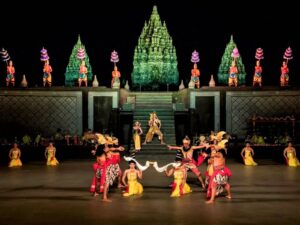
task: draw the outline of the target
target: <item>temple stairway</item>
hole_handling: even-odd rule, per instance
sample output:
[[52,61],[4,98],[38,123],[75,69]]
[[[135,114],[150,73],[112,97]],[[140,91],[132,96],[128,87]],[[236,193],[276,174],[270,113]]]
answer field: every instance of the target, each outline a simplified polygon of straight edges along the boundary
[[[172,93],[168,92],[152,93],[154,92],[140,92],[136,94],[134,115],[133,117],[134,121],[139,121],[142,125],[143,134],[141,137],[142,144],[144,141],[149,128],[148,123],[149,118],[151,112],[155,111],[162,124],[161,129],[164,136],[164,140],[165,144],[160,144],[160,142],[157,135],[154,135],[153,141],[151,143],[143,144],[141,151],[136,153],[136,158],[139,159],[156,159],[154,160],[161,159],[174,160],[176,152],[168,150],[167,145],[176,145],[175,129],[175,125],[173,108],[172,99]],[[134,147],[132,142],[131,151],[134,156]]]

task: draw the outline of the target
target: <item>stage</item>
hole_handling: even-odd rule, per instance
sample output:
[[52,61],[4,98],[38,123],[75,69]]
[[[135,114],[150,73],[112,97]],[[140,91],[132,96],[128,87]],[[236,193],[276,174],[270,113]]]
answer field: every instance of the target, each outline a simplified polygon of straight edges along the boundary
[[[195,177],[191,172],[188,176],[188,182],[194,192],[181,198],[173,198],[169,197],[171,191],[168,186],[172,179],[167,177],[163,174],[158,173],[151,167],[144,172],[142,183],[144,187],[144,194],[139,197],[124,198],[116,187],[110,189],[109,196],[111,203],[102,202],[99,196],[94,198],[89,192],[89,186],[93,175],[92,168],[93,159],[71,160],[62,161],[58,167],[48,167],[41,161],[30,162],[21,168],[9,168],[1,165],[0,196],[0,224],[11,225],[28,224],[32,225],[39,224],[45,225],[50,224],[86,224],[91,225],[96,224],[115,225],[119,224],[156,225],[225,224],[273,224],[299,224],[300,220],[299,216],[300,192],[300,168],[292,168],[267,159],[258,159],[259,167],[247,167],[231,158],[227,162],[227,166],[232,170],[233,176],[231,180],[233,199],[229,200],[223,197],[217,198],[215,203],[211,205],[205,204],[205,195]],[[124,169],[128,166],[123,162],[120,168]],[[200,169],[204,173],[206,167],[202,165]],[[158,161],[161,166],[168,161]]]

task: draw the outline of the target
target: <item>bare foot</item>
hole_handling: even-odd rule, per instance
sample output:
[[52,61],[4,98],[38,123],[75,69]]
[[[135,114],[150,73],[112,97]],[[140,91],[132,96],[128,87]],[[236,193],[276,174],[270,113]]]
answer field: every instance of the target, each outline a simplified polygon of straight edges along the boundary
[[112,202],[112,200],[108,199],[102,199],[103,202]]
[[161,144],[166,144],[163,142],[161,142]]
[[121,184],[120,185],[119,183],[118,188],[124,188],[125,186]]
[[230,195],[228,195],[224,197],[227,197],[225,198],[232,199],[232,196]]
[[211,204],[215,202],[213,200],[209,200],[205,202],[207,203],[205,204]]
[[99,195],[98,193],[94,193],[93,196],[95,197]]

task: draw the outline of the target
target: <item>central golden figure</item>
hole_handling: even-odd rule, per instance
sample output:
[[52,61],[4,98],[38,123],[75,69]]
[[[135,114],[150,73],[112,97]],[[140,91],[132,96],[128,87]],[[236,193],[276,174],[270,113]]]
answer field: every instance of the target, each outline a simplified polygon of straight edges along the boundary
[[149,127],[150,127],[146,135],[146,136],[145,140],[143,144],[145,144],[152,141],[154,134],[158,135],[158,139],[160,140],[161,144],[164,144],[163,137],[163,133],[161,131],[161,122],[158,118],[157,114],[154,112],[152,113],[150,113],[150,118],[148,122]]

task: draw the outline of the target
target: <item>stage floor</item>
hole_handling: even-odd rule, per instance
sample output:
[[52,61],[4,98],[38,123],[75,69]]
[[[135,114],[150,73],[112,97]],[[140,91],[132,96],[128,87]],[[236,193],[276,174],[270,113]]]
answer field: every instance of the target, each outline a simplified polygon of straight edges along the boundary
[[[18,169],[13,169],[2,166],[0,168],[0,224],[11,225],[28,224],[33,225],[37,224],[50,225],[56,224],[89,225],[98,224],[112,225],[124,224],[147,225],[161,225],[220,224],[224,225],[245,224],[281,224],[300,224],[300,168],[290,168],[284,165],[276,164],[266,160],[257,160],[261,165],[254,167],[247,167],[234,161],[229,160],[227,166],[232,170],[233,176],[231,180],[233,199],[229,200],[223,197],[217,198],[214,204],[209,205],[205,204],[205,195],[201,190],[195,176],[189,173],[188,181],[194,192],[181,198],[171,198],[169,185],[172,179],[158,173],[151,167],[145,172],[142,182],[144,186],[144,194],[139,197],[124,198],[116,187],[111,188],[109,195],[112,201],[111,203],[102,202],[100,197],[93,197],[89,192],[89,185],[93,175],[91,167],[93,160],[83,161],[66,161],[54,168],[48,167],[40,162],[28,164]],[[127,167],[124,162],[122,168]],[[205,170],[203,165],[201,171]]]

